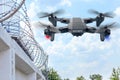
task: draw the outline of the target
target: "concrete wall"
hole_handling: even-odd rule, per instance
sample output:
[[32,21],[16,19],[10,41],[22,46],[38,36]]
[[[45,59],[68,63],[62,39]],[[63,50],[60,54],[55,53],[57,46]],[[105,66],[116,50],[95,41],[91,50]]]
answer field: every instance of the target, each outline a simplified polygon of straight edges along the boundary
[[15,71],[16,75],[15,76],[16,80],[27,80],[27,75],[19,70],[17,68]]
[[12,39],[8,33],[1,27],[0,28],[0,80],[45,80],[45,78],[42,74],[41,71],[36,68],[36,67],[25,53],[22,49],[16,42],[16,41]]
[[[11,73],[10,69],[11,65],[10,67],[10,60],[9,62],[10,58],[10,54],[6,54],[10,51],[9,50],[5,50],[7,51],[0,52],[0,78],[3,80],[9,80],[11,77],[10,73],[11,75],[10,71]],[[0,46],[1,46],[1,45],[0,44]]]

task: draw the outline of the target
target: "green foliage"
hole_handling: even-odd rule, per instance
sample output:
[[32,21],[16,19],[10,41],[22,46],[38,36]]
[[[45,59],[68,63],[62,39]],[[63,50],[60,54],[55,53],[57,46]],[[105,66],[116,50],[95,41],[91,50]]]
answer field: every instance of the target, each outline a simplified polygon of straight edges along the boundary
[[69,80],[69,78],[65,78],[67,79],[63,79],[65,80]]
[[49,71],[48,76],[48,80],[61,80],[60,76],[58,75],[57,71],[55,71],[52,67]]
[[120,77],[120,68],[117,69],[113,68],[112,77],[111,75],[110,80],[120,80],[119,75]]
[[99,74],[92,74],[94,75],[90,75],[90,79],[93,80],[102,80],[102,76]]
[[[58,71],[56,71],[52,68],[50,69],[46,71],[47,70],[42,70],[43,75],[45,75],[46,79],[47,80],[71,80],[69,79],[70,78],[62,79],[61,78],[57,72]],[[112,74],[110,78],[110,80],[120,80],[120,68],[115,69],[114,67],[113,70]],[[92,74],[94,75],[90,75],[89,78],[92,80],[102,80],[102,76],[99,74]],[[87,80],[82,76],[78,77],[77,76],[76,80]]]
[[77,76],[76,80],[87,80],[82,76],[78,77]]

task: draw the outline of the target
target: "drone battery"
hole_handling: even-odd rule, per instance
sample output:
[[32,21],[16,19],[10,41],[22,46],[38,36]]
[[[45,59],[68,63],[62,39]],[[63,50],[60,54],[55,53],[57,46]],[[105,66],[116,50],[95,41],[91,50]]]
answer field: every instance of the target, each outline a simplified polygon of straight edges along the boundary
[[72,18],[70,21],[69,26],[69,30],[73,33],[84,33],[85,28],[86,30],[86,25],[85,24],[81,18]]

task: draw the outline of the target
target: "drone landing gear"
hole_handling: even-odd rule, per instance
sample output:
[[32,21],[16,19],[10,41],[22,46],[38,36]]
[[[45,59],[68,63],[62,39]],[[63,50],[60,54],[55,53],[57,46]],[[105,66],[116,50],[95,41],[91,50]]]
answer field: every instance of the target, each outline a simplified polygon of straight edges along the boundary
[[55,34],[53,32],[51,35],[51,39],[49,40],[54,41],[54,38]]
[[105,38],[104,34],[101,33],[100,36],[100,40],[103,41],[105,40]]
[[108,28],[107,31],[106,29],[104,33],[100,33],[100,40],[103,41],[106,39],[108,39],[110,35],[110,30]]

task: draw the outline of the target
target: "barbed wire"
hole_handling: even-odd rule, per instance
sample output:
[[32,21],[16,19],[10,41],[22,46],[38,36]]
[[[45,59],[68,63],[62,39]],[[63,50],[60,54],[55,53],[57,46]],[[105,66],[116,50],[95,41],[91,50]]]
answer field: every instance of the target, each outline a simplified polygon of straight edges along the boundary
[[27,14],[27,8],[26,10],[25,0],[2,0],[2,3],[0,3],[0,25],[5,28],[8,33],[9,33],[12,38],[16,40],[16,41],[25,52],[32,61],[36,67],[40,70],[41,70],[41,68],[46,66],[48,61],[48,56],[40,46],[34,38],[33,31],[32,33],[31,26],[29,20],[29,18]]

